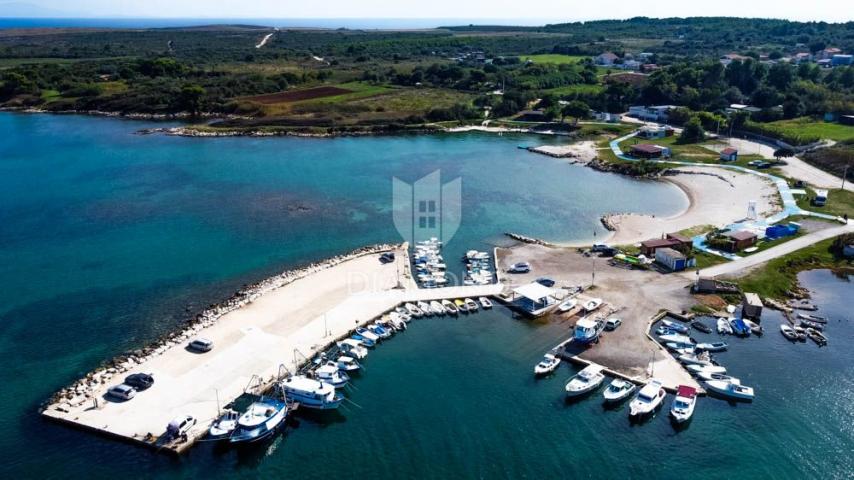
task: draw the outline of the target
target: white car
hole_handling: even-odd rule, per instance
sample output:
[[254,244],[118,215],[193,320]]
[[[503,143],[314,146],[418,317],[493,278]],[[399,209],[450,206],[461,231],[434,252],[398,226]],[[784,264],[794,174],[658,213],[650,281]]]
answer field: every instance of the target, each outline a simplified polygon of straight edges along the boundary
[[167,427],[167,432],[171,438],[175,438],[186,434],[198,421],[193,417],[188,415],[184,415],[171,420]]
[[213,341],[203,338],[196,338],[191,341],[187,346],[191,349],[200,352],[206,352],[210,351],[213,347]]
[[619,327],[622,323],[621,319],[617,318],[609,318],[606,322],[605,326],[605,330],[612,331]]
[[112,387],[107,391],[107,395],[122,400],[128,400],[133,399],[137,392],[136,389],[128,385],[124,384],[120,384]]

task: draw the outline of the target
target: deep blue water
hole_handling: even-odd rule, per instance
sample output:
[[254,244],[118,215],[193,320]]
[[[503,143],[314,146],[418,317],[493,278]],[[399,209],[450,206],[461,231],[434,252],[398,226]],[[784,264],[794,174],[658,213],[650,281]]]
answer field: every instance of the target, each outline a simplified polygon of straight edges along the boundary
[[327,139],[200,139],[133,135],[147,123],[75,116],[0,114],[0,327],[0,410],[0,477],[101,478],[118,476],[183,478],[336,477],[425,478],[684,477],[686,472],[705,478],[851,478],[854,440],[854,382],[849,282],[820,271],[802,275],[825,314],[833,317],[828,348],[786,342],[775,328],[780,316],[768,310],[762,322],[770,332],[762,339],[731,340],[733,347],[720,360],[758,392],[755,404],[734,406],[704,398],[689,429],[676,433],[663,415],[637,428],[629,424],[624,410],[604,411],[596,399],[566,405],[561,392],[571,369],[565,366],[556,377],[534,382],[529,373],[541,354],[569,333],[565,324],[519,322],[501,308],[457,320],[439,319],[414,322],[409,330],[373,353],[348,396],[357,405],[325,418],[300,416],[286,434],[264,449],[249,453],[222,452],[203,446],[178,460],[41,420],[36,413],[40,402],[108,357],[143,344],[239,286],[282,269],[375,242],[399,240],[390,213],[392,175],[410,182],[440,168],[445,179],[463,178],[462,226],[445,251],[451,264],[467,248],[486,248],[503,241],[503,231],[516,231],[556,241],[589,239],[599,229],[598,216],[609,211],[642,211],[664,215],[685,208],[685,197],[671,186],[608,175],[516,149],[517,144],[547,141],[525,136],[448,135]]

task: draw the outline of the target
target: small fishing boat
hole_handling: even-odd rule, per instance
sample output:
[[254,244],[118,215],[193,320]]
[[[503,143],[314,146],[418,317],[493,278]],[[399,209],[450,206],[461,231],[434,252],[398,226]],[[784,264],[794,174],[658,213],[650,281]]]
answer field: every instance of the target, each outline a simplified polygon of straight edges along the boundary
[[800,326],[794,326],[793,329],[794,329],[796,334],[797,334],[798,341],[803,342],[805,342],[807,338],[807,334],[806,329]]
[[725,342],[711,342],[709,343],[700,343],[696,345],[696,349],[711,352],[715,352],[726,351],[729,345]]
[[373,323],[366,328],[382,339],[386,339],[391,337],[392,333],[388,330],[378,323]]
[[664,319],[661,322],[662,325],[671,330],[679,333],[686,334],[688,333],[688,326],[684,325],[680,323]]
[[603,322],[590,319],[585,317],[576,322],[572,341],[584,344],[590,343],[597,340],[604,327]]
[[416,306],[422,312],[424,316],[430,316],[434,314],[435,313],[432,309],[429,303],[424,301],[419,301]]
[[476,312],[478,309],[478,304],[474,300],[470,298],[467,298],[463,300],[467,309],[470,313]]
[[441,301],[441,304],[444,309],[448,314],[453,315],[458,315],[459,311],[454,304],[454,303],[446,299],[445,299]]
[[722,366],[714,365],[687,365],[686,368],[693,373],[698,374],[704,372],[709,373],[713,373],[726,374],[726,368]]
[[569,311],[576,307],[578,303],[577,299],[573,298],[570,298],[561,303],[557,307],[559,311],[564,313]]
[[240,417],[239,413],[233,410],[227,409],[216,419],[209,429],[208,434],[208,439],[217,440],[228,438],[237,427],[237,422]]
[[697,353],[697,349],[693,346],[688,347],[680,348],[673,349],[673,354],[678,356],[679,355],[693,355]]
[[585,302],[583,306],[586,312],[589,313],[594,311],[599,308],[603,304],[603,300],[599,298],[593,298]]
[[817,331],[822,331],[825,327],[824,325],[819,323],[808,320],[803,320],[803,319],[799,321],[800,326],[801,326],[807,329],[813,329]]
[[358,341],[365,347],[372,348],[376,346],[376,341],[369,338],[367,338],[359,334],[355,334],[350,337],[350,338]]
[[669,334],[660,335],[659,337],[661,341],[665,342],[669,342],[694,345],[695,342],[688,336],[676,333],[667,333]]
[[356,334],[362,337],[363,341],[367,340],[372,343],[366,346],[375,346],[380,338],[377,334],[365,327],[359,327],[355,329]]
[[544,357],[534,368],[535,376],[541,376],[549,374],[555,371],[558,367],[561,362],[560,358],[551,353],[547,353]]
[[721,317],[717,321],[717,332],[722,335],[734,334],[731,326],[726,318]]
[[519,262],[514,264],[508,269],[508,273],[526,273],[530,272],[531,268],[530,264],[527,262]]
[[697,392],[695,388],[689,386],[681,385],[678,386],[676,396],[671,405],[670,414],[673,419],[676,423],[684,423],[688,421],[692,418],[697,400]]
[[817,323],[826,324],[828,319],[825,317],[810,314],[802,313],[798,313],[797,316],[800,319],[806,320]]
[[440,302],[436,300],[430,302],[430,308],[434,315],[443,315],[447,313],[444,306],[443,306],[441,302]]
[[780,327],[781,332],[784,337],[792,341],[798,341],[798,335],[796,331],[790,326],[786,324],[781,324]]
[[735,317],[728,320],[732,328],[733,334],[739,336],[745,337],[750,336],[751,329],[741,318]]
[[454,304],[457,309],[460,313],[469,313],[468,307],[463,299],[454,299]]
[[705,372],[701,372],[697,374],[697,377],[703,380],[715,380],[726,381],[739,380],[734,377],[725,374]]
[[691,323],[691,326],[697,330],[702,332],[708,334],[712,333],[712,328],[707,325],[706,324],[699,321],[695,321]]
[[696,349],[695,345],[690,343],[674,342],[666,342],[665,345],[668,349],[675,351],[683,351],[687,350],[689,353],[693,353]]
[[633,383],[616,377],[603,392],[603,396],[605,403],[612,404],[618,403],[628,398],[637,388]]
[[349,372],[357,371],[361,369],[361,364],[354,358],[346,355],[342,355],[337,358],[336,364],[340,371]]
[[568,397],[575,397],[587,394],[591,392],[600,386],[604,380],[605,376],[602,372],[603,368],[602,366],[590,364],[569,380],[565,387],[565,390]]
[[350,377],[344,372],[340,370],[337,362],[329,361],[314,371],[314,378],[318,380],[331,385],[336,388],[342,388],[346,386],[350,379]]
[[[397,307],[394,312],[390,312],[389,317],[390,321],[400,320],[407,323],[412,320],[413,316],[409,314],[408,310],[404,307]],[[391,315],[392,313],[397,315]]]
[[407,311],[411,317],[418,318],[423,317],[424,313],[420,307],[412,303],[407,303],[403,306]]
[[660,380],[656,379],[651,379],[648,383],[643,386],[629,405],[629,417],[642,417],[650,414],[656,410],[662,403],[666,395],[665,391]]
[[330,384],[313,379],[308,378],[302,375],[294,376],[288,378],[280,384],[287,398],[291,400],[299,403],[301,407],[316,409],[337,409],[343,400],[343,396],[337,393],[335,388]]
[[827,345],[828,341],[827,337],[817,330],[816,329],[808,328],[806,331],[806,335],[818,345],[823,346]]
[[656,327],[655,333],[660,336],[668,335],[673,334],[680,334],[681,336],[681,333],[671,329],[670,328],[663,325]]
[[682,363],[688,365],[713,365],[710,356],[705,352],[698,354],[687,354],[679,355],[678,360]]
[[760,336],[764,333],[762,327],[757,323],[747,319],[743,319],[744,324],[747,325],[747,326],[754,335]]
[[482,308],[487,309],[491,309],[493,305],[489,298],[485,297],[479,297],[479,302]]
[[229,437],[229,441],[234,444],[258,442],[272,436],[284,423],[287,416],[288,408],[286,402],[271,398],[263,397],[258,401],[252,403],[246,411],[238,418],[236,428]]
[[750,387],[742,386],[736,378],[729,381],[715,380],[707,380],[704,383],[709,391],[730,399],[749,401],[753,400],[754,396],[754,390]]
[[349,338],[341,341],[336,344],[341,352],[345,353],[347,355],[356,359],[363,359],[367,357],[368,351],[359,340]]

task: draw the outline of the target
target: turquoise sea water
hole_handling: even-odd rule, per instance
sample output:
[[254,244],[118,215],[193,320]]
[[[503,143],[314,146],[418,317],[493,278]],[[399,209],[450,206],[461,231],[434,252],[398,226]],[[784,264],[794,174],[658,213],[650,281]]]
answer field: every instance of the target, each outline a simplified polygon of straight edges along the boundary
[[455,320],[422,321],[372,354],[348,396],[358,405],[329,416],[298,416],[286,435],[256,452],[220,451],[203,446],[178,460],[43,421],[36,414],[38,405],[53,392],[111,356],[144,343],[241,286],[276,271],[376,242],[399,240],[390,215],[391,176],[411,181],[440,168],[445,179],[463,178],[463,222],[445,254],[452,264],[464,250],[501,243],[503,231],[515,231],[556,241],[591,239],[602,213],[625,210],[668,215],[685,208],[685,196],[673,187],[604,174],[516,149],[516,145],[547,140],[518,136],[452,135],[326,139],[197,139],[133,135],[147,123],[72,116],[0,114],[0,333],[0,409],[0,473],[3,477],[100,478],[117,475],[168,478],[373,476],[380,477],[618,477],[647,475],[674,478],[688,472],[707,477],[847,478],[853,473],[854,419],[850,313],[841,299],[850,297],[851,284],[822,273],[807,273],[805,281],[822,289],[818,299],[826,313],[845,320],[833,326],[829,348],[788,344],[776,331],[774,312],[767,313],[767,337],[742,341],[721,359],[758,391],[757,403],[736,406],[704,399],[690,428],[677,434],[662,415],[642,426],[630,427],[624,411],[604,411],[596,399],[566,405],[560,393],[571,368],[552,378],[534,382],[529,372],[542,353],[567,334],[567,325],[522,323],[501,309]]

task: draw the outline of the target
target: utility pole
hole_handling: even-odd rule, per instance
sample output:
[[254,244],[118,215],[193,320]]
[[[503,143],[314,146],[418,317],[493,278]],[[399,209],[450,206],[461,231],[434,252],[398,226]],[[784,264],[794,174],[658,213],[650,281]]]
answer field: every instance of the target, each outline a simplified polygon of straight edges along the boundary
[[841,189],[844,190],[845,180],[846,182],[847,173],[849,166],[849,165],[850,164],[846,163],[843,173],[842,180],[842,184]]

